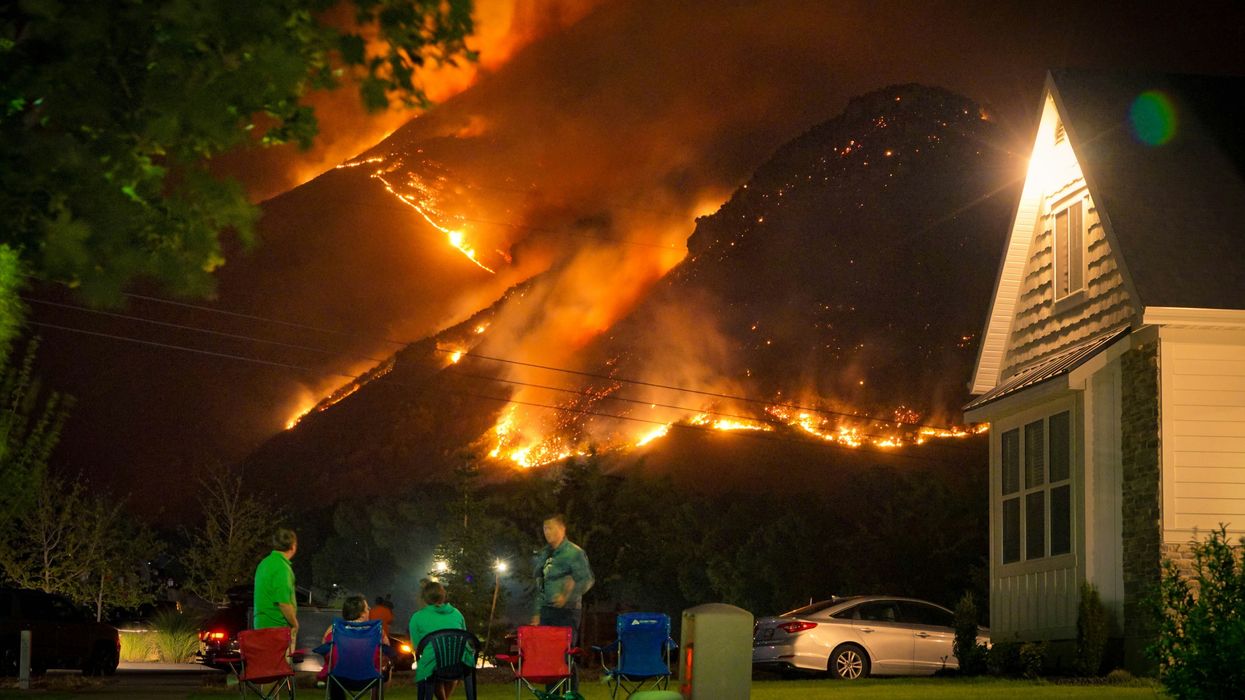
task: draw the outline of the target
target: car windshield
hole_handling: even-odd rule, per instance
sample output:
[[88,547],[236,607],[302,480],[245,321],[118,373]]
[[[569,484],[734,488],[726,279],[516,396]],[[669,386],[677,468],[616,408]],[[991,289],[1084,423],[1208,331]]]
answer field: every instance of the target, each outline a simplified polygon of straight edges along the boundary
[[836,606],[850,600],[850,598],[840,597],[832,597],[831,599],[814,603],[797,609],[782,613],[779,617],[803,617],[813,615],[834,606]]

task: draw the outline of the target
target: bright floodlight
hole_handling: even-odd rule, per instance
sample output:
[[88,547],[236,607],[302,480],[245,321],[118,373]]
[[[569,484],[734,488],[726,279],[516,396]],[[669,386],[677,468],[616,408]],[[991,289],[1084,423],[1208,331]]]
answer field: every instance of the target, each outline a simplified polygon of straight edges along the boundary
[[433,564],[433,570],[438,573],[443,573],[449,570],[449,566],[448,562],[444,560],[436,560]]
[[498,573],[506,573],[508,566],[506,562],[501,560],[497,560],[495,564],[495,568]]

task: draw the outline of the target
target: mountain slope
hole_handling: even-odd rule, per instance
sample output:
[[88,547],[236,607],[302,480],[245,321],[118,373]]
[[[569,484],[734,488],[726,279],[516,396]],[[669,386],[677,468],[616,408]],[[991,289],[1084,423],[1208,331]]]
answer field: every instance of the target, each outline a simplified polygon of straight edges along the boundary
[[[582,291],[584,300],[610,291],[604,280],[579,279],[574,290],[557,267],[518,286],[468,320],[399,352],[383,369],[340,392],[250,457],[246,472],[262,477],[298,464],[298,490],[308,503],[333,498],[335,483],[358,483],[377,493],[444,477],[465,458],[491,456],[497,474],[507,474],[506,460],[535,465],[595,448],[606,451],[610,467],[673,475],[689,484],[725,488],[751,486],[756,472],[796,463],[803,478],[882,463],[899,466],[948,465],[985,461],[981,445],[938,441],[884,451],[868,444],[899,440],[917,442],[914,423],[946,420],[961,402],[1010,208],[1017,162],[997,144],[997,131],[973,102],[940,89],[904,84],[856,98],[839,117],[817,126],[779,150],[715,214],[698,220],[685,258],[617,323],[596,329],[590,302],[579,308],[582,340],[546,339],[538,333],[550,314],[566,312],[553,298]],[[701,439],[658,440],[632,451],[635,442],[674,431],[706,433],[726,421],[747,429],[728,450],[688,449]],[[617,247],[590,248],[592,255],[620,255]],[[710,452],[716,468],[704,468]]]

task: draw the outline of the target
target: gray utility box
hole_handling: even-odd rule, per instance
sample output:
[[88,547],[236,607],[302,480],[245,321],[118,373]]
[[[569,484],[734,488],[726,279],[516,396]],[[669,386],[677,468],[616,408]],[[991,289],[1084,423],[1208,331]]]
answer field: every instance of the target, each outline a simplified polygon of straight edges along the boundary
[[682,617],[680,659],[680,691],[686,700],[747,700],[751,689],[753,615],[747,611],[727,604],[706,604],[684,610]]

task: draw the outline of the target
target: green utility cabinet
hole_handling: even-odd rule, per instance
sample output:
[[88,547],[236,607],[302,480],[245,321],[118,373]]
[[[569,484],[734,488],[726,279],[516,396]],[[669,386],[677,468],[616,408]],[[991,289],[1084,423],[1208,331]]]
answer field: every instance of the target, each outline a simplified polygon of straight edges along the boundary
[[682,615],[680,659],[680,691],[686,700],[748,700],[751,688],[753,615],[747,611],[731,605],[712,603],[686,609]]

